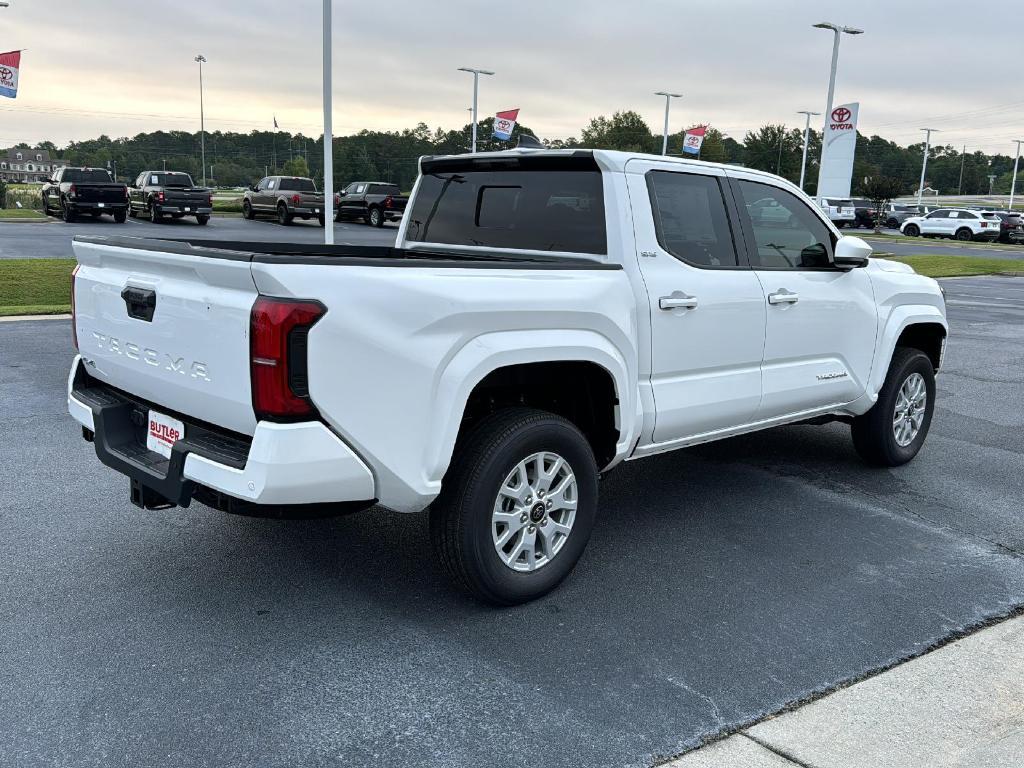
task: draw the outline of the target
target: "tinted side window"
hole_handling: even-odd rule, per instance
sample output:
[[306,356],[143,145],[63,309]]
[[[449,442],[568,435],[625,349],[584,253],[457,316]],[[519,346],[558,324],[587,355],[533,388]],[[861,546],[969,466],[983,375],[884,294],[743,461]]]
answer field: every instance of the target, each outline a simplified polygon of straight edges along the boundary
[[719,179],[714,177],[674,172],[652,171],[647,174],[647,181],[659,244],[668,252],[685,262],[699,267],[738,267],[738,260]]
[[832,233],[816,214],[794,194],[770,185],[741,180],[738,185],[751,222],[754,242],[750,257],[753,268],[796,269],[830,268],[833,243]]
[[456,245],[598,254],[607,253],[602,176],[593,158],[548,158],[528,156],[499,162],[453,158],[424,163],[423,174],[409,219],[407,238],[413,241]]

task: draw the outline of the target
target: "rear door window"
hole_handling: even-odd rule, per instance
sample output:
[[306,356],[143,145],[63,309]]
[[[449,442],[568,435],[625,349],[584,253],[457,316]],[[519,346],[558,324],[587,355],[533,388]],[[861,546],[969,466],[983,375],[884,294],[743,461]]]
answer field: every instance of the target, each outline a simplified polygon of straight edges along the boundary
[[411,241],[456,245],[605,255],[607,251],[602,174],[592,157],[525,157],[480,160],[449,158],[426,162],[409,219],[407,239]]
[[700,267],[737,267],[738,260],[720,182],[717,177],[666,171],[652,171],[647,174],[647,181],[659,244],[667,251],[686,263]]

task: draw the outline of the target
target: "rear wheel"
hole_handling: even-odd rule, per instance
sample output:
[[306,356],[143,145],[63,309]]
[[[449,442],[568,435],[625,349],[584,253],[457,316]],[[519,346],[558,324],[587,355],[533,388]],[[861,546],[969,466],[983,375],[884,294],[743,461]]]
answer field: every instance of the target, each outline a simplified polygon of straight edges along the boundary
[[587,544],[594,523],[597,501],[597,466],[588,441],[572,423],[554,414],[534,409],[518,408],[498,412],[482,419],[458,445],[442,485],[442,492],[430,509],[430,531],[433,548],[452,580],[463,590],[484,601],[502,606],[530,601],[552,590],[571,572]]
[[380,208],[376,207],[370,209],[368,216],[368,224],[377,228],[383,227],[384,221],[384,217]]
[[287,226],[291,224],[293,220],[293,215],[289,213],[286,205],[282,203],[277,206],[277,216],[279,224]]
[[910,237],[916,237],[920,235],[920,230],[918,226],[913,224],[910,224],[905,226],[903,233]]
[[320,227],[324,227],[326,223],[326,220],[324,215],[320,215],[317,217]]
[[955,235],[956,240],[961,241],[970,241],[973,239],[973,235],[972,231],[968,228],[965,227],[958,230]]
[[65,200],[61,202],[61,211],[63,220],[68,223],[74,222],[76,218],[76,214],[72,205],[67,201]]
[[898,221],[893,218],[886,220],[886,227],[896,229],[894,228],[898,228]]
[[159,223],[162,217],[156,204],[151,202],[150,209],[150,216],[152,223]]
[[211,217],[207,214],[201,214],[196,216],[197,224],[202,225],[206,225]]
[[878,466],[897,466],[912,460],[921,448],[928,432],[934,408],[935,392],[934,368],[928,356],[914,348],[896,347],[885,382],[879,394],[878,400],[871,410],[852,421],[852,436],[856,450],[867,463]]
[[114,221],[117,223],[124,223],[127,218],[127,211],[121,210],[117,211],[113,214]]

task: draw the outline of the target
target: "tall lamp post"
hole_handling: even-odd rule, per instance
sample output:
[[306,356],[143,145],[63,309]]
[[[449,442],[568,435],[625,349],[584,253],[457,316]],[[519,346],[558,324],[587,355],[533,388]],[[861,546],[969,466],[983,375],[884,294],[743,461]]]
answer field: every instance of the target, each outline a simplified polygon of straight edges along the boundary
[[803,148],[801,169],[799,186],[802,192],[804,189],[805,175],[807,158],[809,141],[809,128],[811,116],[816,116],[822,114],[811,111],[798,111],[798,113],[806,115],[806,120],[803,143]]
[[1011,188],[1009,204],[1009,209],[1012,210],[1015,196],[1015,188],[1021,151],[1021,146],[1024,140],[1019,139],[1015,141],[1017,149],[1016,154],[1011,184]]
[[926,134],[926,139],[923,157],[922,169],[917,199],[917,205],[921,206],[922,202],[923,188],[925,183],[927,162],[930,145],[930,134],[933,132],[939,132],[939,129],[927,128],[921,128]]
[[[812,25],[815,28],[827,29],[833,31],[834,37],[826,110],[825,114],[826,118],[825,124],[827,124],[832,112],[834,104],[834,95],[841,35],[843,33],[853,35],[863,34],[864,30],[852,27],[842,26],[827,22],[823,22]],[[821,160],[819,167],[819,195],[821,183],[821,173],[824,166],[824,158],[826,147],[823,140]]]
[[332,115],[332,0],[323,0],[323,76],[323,151],[324,179],[323,183],[324,193],[324,241],[326,245],[334,245],[334,224],[333,205],[334,201],[333,178],[333,140]]
[[681,98],[682,94],[666,92],[655,92],[655,95],[665,96],[665,108],[663,136],[662,156],[667,155],[669,128],[669,120],[670,102],[672,98]]
[[202,181],[204,188],[207,182],[206,175],[205,152],[205,134],[204,117],[203,92],[202,65],[208,60],[201,54],[195,57],[193,60],[199,64],[200,98],[201,116],[201,151],[202,173]]
[[472,153],[476,153],[477,149],[478,98],[478,93],[479,75],[494,75],[496,72],[481,69],[461,67],[457,70],[473,74],[473,90],[472,113],[472,140],[471,149]]

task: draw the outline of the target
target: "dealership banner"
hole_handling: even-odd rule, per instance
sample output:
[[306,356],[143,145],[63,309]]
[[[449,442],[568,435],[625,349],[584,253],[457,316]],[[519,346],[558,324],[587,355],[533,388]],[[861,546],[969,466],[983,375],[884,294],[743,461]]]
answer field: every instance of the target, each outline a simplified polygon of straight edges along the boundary
[[519,109],[517,108],[511,110],[501,111],[497,112],[494,120],[493,137],[503,140],[509,140],[516,125]]
[[706,131],[706,126],[700,126],[687,130],[684,135],[683,152],[699,156]]
[[16,98],[18,85],[21,50],[0,53],[0,95],[10,98]]
[[817,195],[821,197],[835,197],[846,198],[850,196],[856,143],[859,103],[849,103],[834,107],[826,122],[823,137],[822,159],[819,171]]

